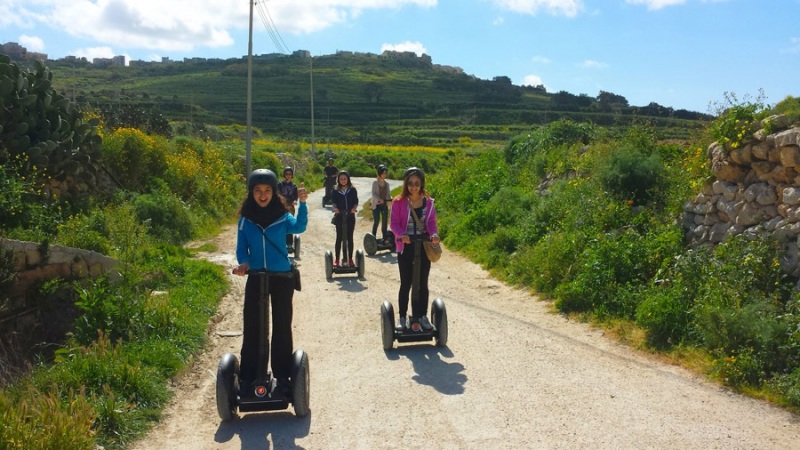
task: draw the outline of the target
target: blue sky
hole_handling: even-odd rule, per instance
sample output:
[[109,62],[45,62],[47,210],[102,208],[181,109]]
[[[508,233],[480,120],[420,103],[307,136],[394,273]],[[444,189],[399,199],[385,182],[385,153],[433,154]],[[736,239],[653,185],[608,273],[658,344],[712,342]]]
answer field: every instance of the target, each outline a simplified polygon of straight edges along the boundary
[[[259,0],[254,10],[254,54],[309,50],[313,56],[333,54],[340,50],[375,53],[388,49],[429,54],[435,64],[461,67],[465,73],[486,79],[507,75],[515,84],[544,85],[549,92],[564,91],[596,97],[601,90],[624,96],[631,105],[643,106],[653,102],[674,108],[713,113],[728,93],[773,105],[788,96],[800,97],[800,0],[338,0]],[[182,59],[186,57],[239,57],[247,54],[249,0],[2,0],[0,7],[0,43],[16,42],[53,59],[71,55],[93,58],[120,55],[140,60]]]

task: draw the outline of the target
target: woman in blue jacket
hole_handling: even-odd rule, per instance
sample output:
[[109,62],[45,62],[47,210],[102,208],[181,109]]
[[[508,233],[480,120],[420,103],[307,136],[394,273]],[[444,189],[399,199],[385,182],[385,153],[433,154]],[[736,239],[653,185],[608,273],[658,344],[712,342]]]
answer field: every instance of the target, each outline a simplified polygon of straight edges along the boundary
[[[285,243],[285,235],[305,232],[308,223],[307,194],[302,186],[298,193],[299,204],[296,217],[290,214],[287,202],[278,194],[276,174],[267,169],[256,169],[248,176],[248,195],[242,205],[238,224],[236,257],[239,265],[234,269],[233,273],[244,277],[250,270],[266,269],[270,271],[288,272],[292,269]],[[283,392],[288,392],[293,347],[292,328],[293,309],[292,304],[295,282],[293,278],[272,277],[268,286],[272,312],[272,345],[270,357],[272,372]],[[257,378],[259,335],[259,283],[256,277],[248,277],[245,288],[243,334],[240,369],[240,382],[245,386]],[[270,355],[270,344],[268,338],[266,355]]]
[[[342,244],[343,239],[347,239],[347,254],[342,254],[342,267],[356,267],[353,260],[354,246],[354,237],[355,219],[358,203],[358,196],[356,188],[352,186],[351,180],[348,172],[343,170],[338,173],[337,178],[337,184],[335,189],[332,193],[332,197],[334,217],[332,222],[336,227],[335,258],[334,266],[338,267]],[[347,217],[347,236],[344,236],[343,223],[343,212],[348,212]]]

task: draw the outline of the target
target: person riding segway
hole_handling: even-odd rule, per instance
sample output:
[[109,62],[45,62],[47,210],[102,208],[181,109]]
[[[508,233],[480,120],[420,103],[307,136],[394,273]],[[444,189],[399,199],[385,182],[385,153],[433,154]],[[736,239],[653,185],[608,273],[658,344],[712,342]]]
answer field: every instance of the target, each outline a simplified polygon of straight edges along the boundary
[[[394,233],[388,230],[388,205],[391,201],[391,189],[386,179],[388,175],[388,168],[383,164],[377,165],[377,177],[372,186],[371,197],[370,203],[373,213],[373,224],[371,233],[366,233],[363,240],[364,248],[367,254],[371,256],[383,250],[395,251]],[[380,241],[377,238],[377,231],[380,223],[382,233]]]
[[[337,176],[337,185],[332,194],[334,215],[331,222],[336,226],[335,261],[330,251],[325,252],[326,278],[331,279],[333,274],[348,273],[358,273],[359,278],[363,278],[364,272],[364,256],[361,250],[355,251],[356,260],[353,259],[354,249],[353,235],[355,226],[356,212],[358,204],[358,196],[356,188],[352,186],[349,173],[343,170]],[[343,258],[340,263],[340,253]]]
[[323,208],[327,205],[332,203],[332,197],[331,195],[336,186],[336,178],[339,171],[335,165],[333,158],[329,158],[327,164],[327,165],[324,169],[325,176],[323,182],[325,189],[325,194],[323,197],[322,204]]
[[[294,173],[294,169],[288,166],[283,169],[283,177],[285,178],[278,183],[278,193],[285,198],[291,214],[294,215],[298,197],[298,187],[293,181]],[[300,259],[300,235],[287,234],[286,239],[286,244],[288,253],[293,254],[296,259]]]
[[[382,340],[385,351],[391,349],[395,339],[399,342],[419,341],[435,339],[437,346],[446,346],[448,333],[446,311],[443,301],[439,297],[433,301],[432,308],[433,324],[427,317],[428,301],[429,295],[428,284],[431,262],[423,248],[423,243],[429,241],[436,246],[440,243],[434,201],[425,190],[425,174],[420,168],[412,167],[405,172],[402,193],[393,199],[390,225],[396,237],[400,283],[398,297],[399,317],[395,326],[394,321],[394,309],[390,301],[384,301],[381,307]],[[410,290],[412,314],[407,317]]]
[[[292,302],[294,291],[300,288],[299,272],[290,260],[283,241],[286,234],[305,232],[308,219],[307,194],[304,188],[299,189],[299,205],[296,217],[290,214],[282,197],[277,194],[277,178],[271,170],[257,169],[248,176],[248,195],[242,205],[238,224],[236,257],[239,264],[233,270],[234,275],[248,276],[245,288],[243,316],[244,317],[241,362],[231,353],[224,354],[219,363],[216,382],[217,410],[222,420],[229,420],[236,416],[238,411],[254,411],[284,409],[293,404],[296,416],[306,416],[309,411],[309,391],[310,383],[307,354],[301,349],[293,351],[292,326]],[[272,332],[270,344],[270,308],[272,312]]]

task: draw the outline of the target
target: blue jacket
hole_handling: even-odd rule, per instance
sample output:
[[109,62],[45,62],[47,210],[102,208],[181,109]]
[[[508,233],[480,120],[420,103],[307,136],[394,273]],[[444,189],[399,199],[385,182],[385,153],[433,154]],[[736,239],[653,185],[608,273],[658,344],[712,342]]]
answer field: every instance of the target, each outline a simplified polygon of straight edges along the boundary
[[279,218],[265,229],[250,220],[243,217],[239,217],[238,226],[236,257],[239,264],[248,263],[251,270],[265,269],[282,272],[291,270],[291,265],[286,246],[286,235],[305,232],[308,221],[308,209],[306,203],[300,202],[296,217],[288,213]]

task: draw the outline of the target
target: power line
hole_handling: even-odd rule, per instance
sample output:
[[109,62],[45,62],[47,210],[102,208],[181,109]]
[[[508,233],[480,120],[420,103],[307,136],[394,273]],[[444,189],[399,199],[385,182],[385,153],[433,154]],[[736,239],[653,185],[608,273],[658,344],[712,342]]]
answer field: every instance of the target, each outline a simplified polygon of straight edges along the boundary
[[265,1],[264,0],[256,2],[257,10],[262,22],[278,52],[286,54],[290,53],[288,48],[280,35],[276,26],[270,14]]

